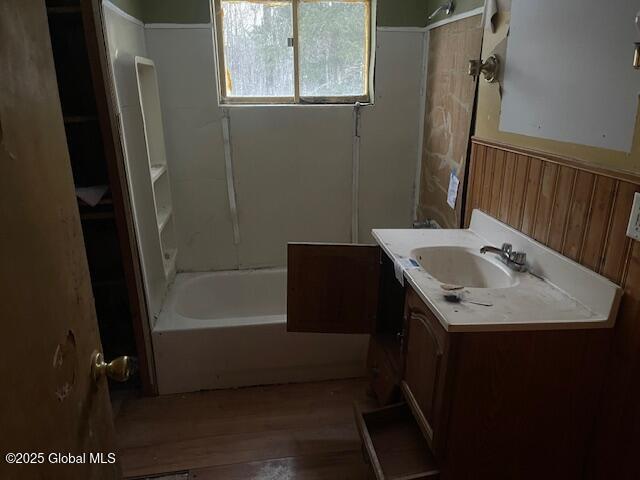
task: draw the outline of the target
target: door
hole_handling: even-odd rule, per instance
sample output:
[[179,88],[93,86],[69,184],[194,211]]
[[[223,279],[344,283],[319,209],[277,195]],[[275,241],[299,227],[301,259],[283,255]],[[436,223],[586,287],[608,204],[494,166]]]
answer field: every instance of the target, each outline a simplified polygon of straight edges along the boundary
[[[45,6],[43,0],[3,0],[0,4],[0,250],[0,295],[2,307],[2,344],[0,368],[2,391],[0,398],[0,479],[47,479],[51,478],[109,480],[120,478],[119,464],[107,455],[114,452],[115,438],[106,380],[92,381],[91,355],[101,348],[63,124],[49,37]],[[10,464],[5,461],[6,454],[33,452],[31,458],[17,455],[16,460],[31,460],[34,464]],[[53,463],[68,454],[79,455],[84,453],[87,457],[74,463]],[[90,453],[104,453],[103,459],[89,457]]]
[[316,244],[290,243],[288,247],[287,270],[287,331],[294,332],[338,333],[372,333],[375,329],[378,309],[381,251],[379,246],[334,244]]

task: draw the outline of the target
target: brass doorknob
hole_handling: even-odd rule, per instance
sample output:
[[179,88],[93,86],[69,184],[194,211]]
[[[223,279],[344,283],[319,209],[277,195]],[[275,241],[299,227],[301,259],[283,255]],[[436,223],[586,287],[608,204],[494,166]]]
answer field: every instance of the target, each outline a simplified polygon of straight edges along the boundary
[[121,382],[128,381],[134,370],[134,358],[127,356],[122,356],[115,359],[108,363],[105,361],[102,353],[96,351],[93,353],[91,363],[91,373],[93,381],[97,384],[102,377],[106,376],[116,381]]

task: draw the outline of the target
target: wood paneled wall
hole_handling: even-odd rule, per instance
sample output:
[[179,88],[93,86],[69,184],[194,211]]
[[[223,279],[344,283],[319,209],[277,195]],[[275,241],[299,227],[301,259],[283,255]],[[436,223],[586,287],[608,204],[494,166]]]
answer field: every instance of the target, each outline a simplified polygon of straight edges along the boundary
[[586,466],[588,478],[640,478],[640,464],[637,460],[640,444],[640,244],[626,237],[626,228],[635,191],[640,191],[640,176],[604,169],[575,160],[473,138],[469,182],[464,224],[469,224],[472,209],[479,208],[555,250],[610,279],[625,289],[614,332],[608,372],[599,415],[594,424],[593,449]]

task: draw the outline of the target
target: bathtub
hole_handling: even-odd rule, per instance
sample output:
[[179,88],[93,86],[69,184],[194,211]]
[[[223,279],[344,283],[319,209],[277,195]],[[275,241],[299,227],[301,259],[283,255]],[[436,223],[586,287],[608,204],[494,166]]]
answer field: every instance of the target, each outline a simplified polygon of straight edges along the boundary
[[356,335],[304,333],[290,333],[286,331],[286,269],[261,269],[234,271],[178,274],[168,294],[152,332],[158,386],[160,394],[187,392],[199,390],[356,377],[364,375],[368,335]]

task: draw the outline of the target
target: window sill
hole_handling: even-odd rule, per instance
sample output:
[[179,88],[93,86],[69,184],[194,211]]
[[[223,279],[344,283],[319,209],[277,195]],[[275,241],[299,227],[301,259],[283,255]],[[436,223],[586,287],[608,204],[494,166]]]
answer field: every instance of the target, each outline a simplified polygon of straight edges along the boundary
[[357,105],[364,107],[373,106],[375,102],[361,102],[339,103],[228,103],[218,102],[218,106],[221,108],[229,108],[233,109],[238,108],[248,108],[255,107],[259,108],[266,107],[304,107],[302,108],[309,107],[315,108],[320,107],[344,107],[353,108]]

